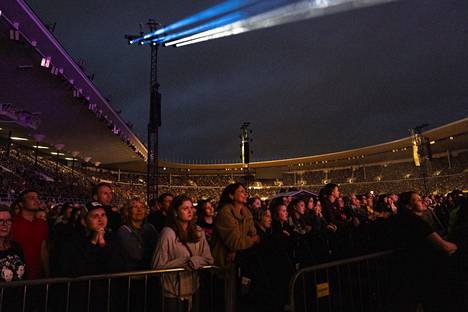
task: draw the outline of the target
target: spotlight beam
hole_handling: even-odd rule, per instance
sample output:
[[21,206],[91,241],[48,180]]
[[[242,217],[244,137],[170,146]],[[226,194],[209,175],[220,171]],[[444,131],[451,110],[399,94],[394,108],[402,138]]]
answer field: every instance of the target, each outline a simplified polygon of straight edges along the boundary
[[305,0],[286,5],[276,9],[250,17],[246,19],[183,38],[165,43],[164,46],[175,45],[179,47],[219,38],[235,35],[258,29],[267,28],[326,15],[385,3],[397,1],[398,0]]
[[187,26],[193,24],[207,20],[214,17],[234,11],[253,4],[261,0],[229,0],[220,4],[199,12],[193,15],[176,22],[140,37],[133,39],[129,41],[130,44],[134,44],[138,43],[152,39],[161,35]]

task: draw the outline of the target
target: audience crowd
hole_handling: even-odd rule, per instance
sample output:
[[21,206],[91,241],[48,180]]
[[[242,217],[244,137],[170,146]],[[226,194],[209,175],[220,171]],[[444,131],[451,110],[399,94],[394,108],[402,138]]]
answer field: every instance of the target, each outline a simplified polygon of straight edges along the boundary
[[280,196],[264,201],[257,196],[249,197],[246,187],[240,183],[229,184],[223,191],[218,201],[206,199],[195,202],[189,196],[164,193],[147,204],[142,197],[135,196],[121,208],[115,206],[113,184],[99,183],[93,187],[88,203],[84,204],[70,202],[48,206],[41,202],[40,193],[32,188],[19,193],[10,207],[0,205],[0,251],[1,277],[4,282],[51,277],[75,277],[87,275],[182,267],[189,269],[177,278],[173,275],[164,276],[163,281],[165,307],[171,311],[188,311],[192,305],[192,297],[197,291],[199,282],[194,270],[212,264],[219,266],[219,289],[223,289],[227,298],[241,298],[260,311],[282,311],[288,308],[288,282],[294,272],[303,267],[386,249],[403,248],[408,251],[405,273],[412,291],[403,292],[409,296],[407,302],[424,305],[425,311],[443,304],[441,296],[434,296],[436,283],[442,281],[444,275],[428,273],[440,270],[449,259],[456,259],[463,272],[461,303],[466,297],[467,200],[459,190],[445,195],[422,195],[413,191],[396,194],[353,193],[343,194],[337,184],[326,184],[318,194],[302,193],[302,197]]

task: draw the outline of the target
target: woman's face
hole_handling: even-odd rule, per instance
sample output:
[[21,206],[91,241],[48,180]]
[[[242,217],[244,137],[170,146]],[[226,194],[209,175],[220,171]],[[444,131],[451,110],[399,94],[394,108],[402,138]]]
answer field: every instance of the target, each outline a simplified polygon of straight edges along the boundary
[[272,219],[270,210],[266,210],[266,212],[261,221],[260,224],[263,228],[267,229],[271,228],[271,225]]
[[135,222],[139,222],[143,221],[146,216],[146,207],[144,203],[143,202],[138,200],[134,200],[131,204],[131,207],[129,215],[130,220]]
[[317,201],[315,207],[315,212],[317,215],[321,213],[321,205],[320,201]]
[[89,230],[94,231],[98,231],[106,228],[107,224],[107,217],[104,209],[102,208],[98,208],[89,212],[86,217],[86,225]]
[[10,232],[11,227],[12,219],[10,212],[6,211],[1,211],[0,214],[0,237],[3,238],[8,237]]
[[278,217],[279,221],[283,222],[287,221],[288,217],[287,207],[284,205],[282,205],[278,207]]
[[204,215],[207,217],[213,217],[214,215],[214,208],[210,202],[206,202],[208,203],[205,203],[203,210],[204,208]]
[[252,208],[257,209],[259,209],[261,206],[261,200],[258,198],[256,198],[252,204]]
[[243,186],[239,186],[231,197],[235,203],[246,204],[248,196],[248,195],[244,187]]
[[193,206],[191,201],[189,200],[185,200],[187,201],[183,201],[181,205],[177,208],[177,213],[176,218],[181,222],[189,222],[192,220],[193,216]]
[[305,211],[305,205],[304,200],[303,202],[302,200],[298,202],[295,206],[295,211],[300,215],[304,215]]
[[314,207],[314,200],[312,196],[308,201],[307,205],[307,209],[312,210]]

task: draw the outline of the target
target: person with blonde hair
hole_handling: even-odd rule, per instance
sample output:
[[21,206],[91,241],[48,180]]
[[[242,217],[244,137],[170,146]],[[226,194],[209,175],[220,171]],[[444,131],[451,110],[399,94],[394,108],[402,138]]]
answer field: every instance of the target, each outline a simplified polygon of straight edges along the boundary
[[151,265],[152,254],[158,239],[158,233],[153,225],[147,222],[148,208],[144,200],[138,197],[134,197],[125,205],[121,211],[123,225],[116,231],[117,241],[121,249],[122,256],[124,257],[126,266],[125,271],[133,271],[149,269]]

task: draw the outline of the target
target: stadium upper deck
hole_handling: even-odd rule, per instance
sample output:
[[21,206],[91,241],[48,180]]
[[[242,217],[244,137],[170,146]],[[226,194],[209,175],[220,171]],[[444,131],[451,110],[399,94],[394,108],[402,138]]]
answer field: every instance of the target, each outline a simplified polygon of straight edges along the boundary
[[[0,46],[5,47],[0,50],[0,102],[3,112],[0,116],[0,137],[6,137],[11,130],[13,136],[26,138],[25,145],[35,146],[38,133],[44,135],[44,141],[39,144],[48,146],[53,150],[55,146],[63,144],[64,157],[74,154],[86,162],[97,163],[106,168],[140,172],[145,172],[147,152],[144,145],[114,110],[87,76],[23,0],[4,0],[0,5]],[[271,178],[278,177],[287,172],[296,172],[355,166],[362,166],[366,164],[406,161],[412,158],[411,138],[407,137],[394,141],[350,150],[311,156],[269,161],[254,162],[249,165],[249,171],[258,177]],[[455,152],[468,149],[468,117],[423,133],[433,142],[431,146],[434,157],[444,157],[448,151]],[[160,161],[161,172],[193,174],[216,174],[230,172],[241,174],[245,167],[240,163],[216,164],[188,164]]]

